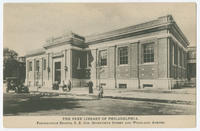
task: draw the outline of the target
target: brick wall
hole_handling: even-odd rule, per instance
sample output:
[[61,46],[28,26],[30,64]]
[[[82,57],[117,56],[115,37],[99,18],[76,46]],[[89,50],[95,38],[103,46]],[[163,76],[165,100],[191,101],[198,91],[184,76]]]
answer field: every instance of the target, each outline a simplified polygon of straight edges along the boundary
[[158,49],[157,47],[158,55],[157,53],[158,58],[157,56],[158,60],[157,62],[158,64],[158,71],[157,69],[158,73],[158,78],[167,78],[168,76],[168,59],[167,61],[168,55],[168,41],[167,39],[169,38],[164,38],[162,39],[158,39],[158,45],[157,43]]
[[108,72],[108,76],[106,77],[110,78],[114,78],[115,77],[116,63],[116,57],[115,59],[116,55],[115,57],[116,53],[116,47],[114,46],[110,47],[108,47],[108,70],[109,68]]
[[138,47],[139,49],[138,43],[132,43],[130,47],[130,78],[137,78],[138,76],[138,70],[137,72],[138,68]]
[[156,71],[156,65],[154,64],[150,64],[152,65],[141,65],[139,69],[139,78],[142,79],[153,79],[157,78],[156,74],[157,76]]

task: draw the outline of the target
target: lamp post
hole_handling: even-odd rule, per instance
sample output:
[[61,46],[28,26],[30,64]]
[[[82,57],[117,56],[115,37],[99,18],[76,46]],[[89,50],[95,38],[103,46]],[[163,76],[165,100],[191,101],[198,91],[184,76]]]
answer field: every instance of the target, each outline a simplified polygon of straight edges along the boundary
[[101,82],[100,81],[100,77],[101,73],[105,70],[101,70],[103,69],[99,62],[98,62],[97,66],[98,72],[98,80],[99,78],[98,82],[99,80],[98,84],[99,82],[98,86],[100,87]]

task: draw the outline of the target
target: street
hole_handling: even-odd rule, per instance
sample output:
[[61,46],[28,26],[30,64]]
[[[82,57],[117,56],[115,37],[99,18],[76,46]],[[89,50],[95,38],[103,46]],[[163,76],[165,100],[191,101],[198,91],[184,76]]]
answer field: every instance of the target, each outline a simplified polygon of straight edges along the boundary
[[4,93],[3,100],[4,103],[3,108],[3,112],[5,116],[11,116],[15,115],[26,116],[66,116],[89,115],[195,115],[195,105],[181,104],[173,104],[157,102],[143,101],[126,100],[105,98],[99,99],[95,98],[97,97],[83,96],[66,95],[54,96],[42,96],[26,94]]

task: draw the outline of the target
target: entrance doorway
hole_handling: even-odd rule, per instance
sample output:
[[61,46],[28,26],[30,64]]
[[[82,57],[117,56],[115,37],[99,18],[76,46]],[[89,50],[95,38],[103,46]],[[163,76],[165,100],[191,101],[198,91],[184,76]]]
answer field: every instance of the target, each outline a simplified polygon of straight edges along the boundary
[[57,81],[60,85],[61,79],[61,62],[55,62],[55,67],[54,65],[55,69],[55,72],[54,77],[55,75],[54,80],[55,81]]
[[196,81],[196,63],[188,63],[187,67],[188,69],[188,74],[187,75],[189,82],[195,83]]

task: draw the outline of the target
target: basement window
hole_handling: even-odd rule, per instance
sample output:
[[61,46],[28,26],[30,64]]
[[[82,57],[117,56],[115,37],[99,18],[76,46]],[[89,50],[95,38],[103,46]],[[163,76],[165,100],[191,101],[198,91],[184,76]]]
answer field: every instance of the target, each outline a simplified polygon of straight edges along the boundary
[[106,86],[106,83],[102,83],[100,84],[102,87]]
[[127,84],[119,84],[119,88],[127,88]]
[[143,88],[149,87],[153,87],[153,84],[143,84]]

